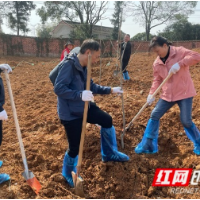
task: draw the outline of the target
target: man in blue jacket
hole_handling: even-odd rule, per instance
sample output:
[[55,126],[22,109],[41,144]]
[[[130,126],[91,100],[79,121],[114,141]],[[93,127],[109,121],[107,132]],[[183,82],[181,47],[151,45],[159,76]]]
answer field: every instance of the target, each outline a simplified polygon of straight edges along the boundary
[[[81,47],[79,55],[72,54],[65,59],[63,64],[60,68],[54,86],[54,91],[58,97],[58,105],[57,103],[58,114],[61,121],[65,128],[69,146],[68,150],[65,154],[63,164],[62,174],[70,186],[73,187],[74,186],[71,173],[73,170],[76,174],[76,167],[78,159],[79,146],[80,142],[82,128],[82,124],[84,108],[84,101],[93,101],[94,97],[93,94],[102,94],[119,93],[123,93],[120,87],[104,87],[96,84],[91,80],[91,85],[90,92],[86,90],[87,69],[88,59],[88,55],[91,54],[91,62],[96,63],[100,56],[100,44],[92,39],[84,41]],[[130,160],[128,156],[118,151],[117,148],[116,135],[114,126],[112,124],[112,117],[108,114],[100,109],[94,102],[90,102],[88,110],[87,123],[97,124],[101,126],[101,149],[102,159],[104,162],[111,161],[116,161],[121,162]]]

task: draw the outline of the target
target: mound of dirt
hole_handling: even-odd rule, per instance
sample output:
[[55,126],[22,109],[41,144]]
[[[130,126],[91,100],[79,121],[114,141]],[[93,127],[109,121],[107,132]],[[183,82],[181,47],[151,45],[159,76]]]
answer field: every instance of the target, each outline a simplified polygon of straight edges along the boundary
[[[8,114],[9,120],[3,123],[3,142],[0,151],[0,159],[4,161],[4,165],[0,169],[0,173],[7,173],[11,176],[11,181],[0,185],[0,197],[8,199],[13,198],[27,199],[32,198],[56,198],[54,199],[80,198],[74,194],[74,189],[70,188],[65,182],[61,174],[63,157],[68,145],[64,129],[60,123],[57,113],[57,101],[56,96],[53,91],[53,87],[48,77],[50,71],[58,64],[60,59],[20,57],[1,57],[0,62],[10,64],[14,69],[10,77],[14,97],[20,126],[27,157],[29,168],[33,172],[40,182],[42,186],[40,193],[36,196],[20,174],[24,171],[10,103],[5,80],[3,74],[6,96],[6,103],[4,107]],[[100,138],[99,129],[94,125],[88,125],[87,130],[84,147],[84,151],[81,175],[84,180],[84,190],[87,198],[195,198],[199,198],[198,194],[172,194],[169,187],[152,187],[152,182],[156,168],[191,168],[195,169],[200,164],[200,160],[193,152],[193,145],[188,139],[185,134],[179,118],[179,109],[177,105],[171,109],[162,117],[161,122],[159,136],[159,153],[154,155],[137,155],[133,150],[141,140],[148,120],[155,103],[151,107],[147,107],[139,118],[125,135],[124,139],[125,145],[125,149],[121,148],[120,134],[123,127],[122,118],[121,97],[117,95],[95,95],[95,101],[99,107],[110,114],[113,118],[113,122],[116,129],[118,146],[119,150],[130,156],[130,161],[125,163],[116,163],[112,162],[104,163],[101,160],[100,149]],[[137,113],[146,101],[152,81],[152,64],[156,55],[148,55],[148,53],[137,53],[131,61],[128,68],[131,79],[130,81],[123,82],[126,124],[128,124]],[[120,86],[120,77],[112,75],[116,67],[116,59],[112,58],[107,58],[102,60],[102,68],[101,85],[116,86]],[[197,94],[193,102],[193,120],[200,129],[200,81],[199,76],[200,64],[191,67],[191,74],[196,88]],[[99,79],[100,67],[99,62],[92,70],[92,76],[95,83],[99,83]],[[200,52],[200,48],[195,50]],[[24,60],[20,65],[17,64]],[[106,64],[110,61],[110,65]]]

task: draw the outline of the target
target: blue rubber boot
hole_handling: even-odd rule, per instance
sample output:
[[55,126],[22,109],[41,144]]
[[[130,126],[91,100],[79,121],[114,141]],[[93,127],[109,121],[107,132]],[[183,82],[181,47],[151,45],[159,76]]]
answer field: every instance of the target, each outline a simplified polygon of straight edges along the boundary
[[126,74],[124,72],[123,75],[124,80],[128,80],[126,78]]
[[193,125],[189,128],[184,127],[184,129],[188,138],[194,143],[194,148],[193,152],[198,155],[200,155],[200,133],[198,129],[194,123],[191,124]]
[[0,168],[3,164],[3,161],[0,161]]
[[125,154],[121,152],[119,152],[117,146],[116,135],[114,126],[110,127],[112,128],[101,128],[101,149],[102,161],[105,162],[109,161],[124,162],[129,160],[129,157]]
[[130,80],[130,78],[127,70],[125,73],[126,80]]
[[0,174],[0,184],[9,180],[10,180],[10,176],[7,174]]
[[66,180],[68,184],[72,187],[74,187],[73,179],[72,176],[71,172],[74,171],[76,174],[76,168],[78,160],[78,156],[74,157],[76,158],[71,158],[66,151],[65,156],[63,162],[62,174],[63,176]]
[[138,154],[143,153],[147,153],[151,154],[159,152],[158,151],[158,137],[159,125],[159,121],[155,120],[149,119],[147,126],[145,130],[144,135],[141,142],[139,143],[135,149],[135,152]]

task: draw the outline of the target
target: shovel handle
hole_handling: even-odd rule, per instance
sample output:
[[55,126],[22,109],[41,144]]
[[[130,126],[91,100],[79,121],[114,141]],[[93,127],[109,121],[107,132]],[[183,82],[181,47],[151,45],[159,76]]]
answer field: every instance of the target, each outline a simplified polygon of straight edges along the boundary
[[[126,126],[126,130],[128,130],[130,128],[134,121],[136,121],[136,119],[140,116],[144,109],[148,106],[148,102],[147,101],[136,115],[131,121],[127,127]],[[168,75],[156,90],[153,94],[152,97],[153,99],[155,97],[162,87],[169,79],[173,74],[174,73],[172,73],[168,74]]]
[[21,135],[20,127],[19,124],[17,114],[15,105],[12,91],[10,81],[9,76],[7,72],[7,70],[5,70],[5,77],[8,89],[8,91],[10,99],[12,109],[13,113],[14,120],[16,128],[18,140],[19,140],[19,144],[20,148],[23,161],[24,166],[25,168],[25,172],[28,178],[28,168],[27,159],[26,159],[24,147]]
[[169,77],[170,79],[173,74],[174,73],[172,73],[168,74],[168,75],[160,85],[153,94],[152,97],[155,97],[162,87],[169,79]]
[[[86,128],[87,116],[88,110],[88,106],[89,102],[87,101],[86,101],[84,106],[84,110],[82,126],[81,138],[80,142],[79,151],[78,163],[77,168],[77,175],[79,175],[82,161],[83,148],[85,135]],[[89,54],[88,57],[87,75],[87,77],[86,90],[90,90],[91,73],[91,54]]]

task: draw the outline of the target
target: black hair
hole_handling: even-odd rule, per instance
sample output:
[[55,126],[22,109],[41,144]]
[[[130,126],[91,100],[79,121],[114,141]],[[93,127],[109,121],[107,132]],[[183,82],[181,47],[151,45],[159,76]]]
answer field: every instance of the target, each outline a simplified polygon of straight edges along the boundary
[[87,51],[85,50],[89,50],[88,49],[92,51],[98,51],[100,48],[100,44],[96,41],[92,39],[86,39],[88,40],[84,40],[82,44],[80,49],[80,53],[83,54]]
[[164,44],[168,44],[166,45],[168,46],[173,44],[166,39],[166,38],[160,36],[157,36],[153,37],[153,38],[150,42],[149,48],[149,52],[153,47],[158,46],[163,46]]
[[66,48],[67,46],[71,44],[72,46],[73,44],[73,42],[72,41],[68,41],[65,45],[64,47]]
[[130,34],[125,34],[129,37],[130,37]]

